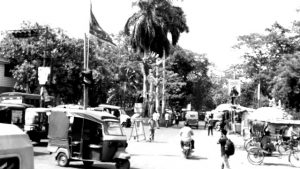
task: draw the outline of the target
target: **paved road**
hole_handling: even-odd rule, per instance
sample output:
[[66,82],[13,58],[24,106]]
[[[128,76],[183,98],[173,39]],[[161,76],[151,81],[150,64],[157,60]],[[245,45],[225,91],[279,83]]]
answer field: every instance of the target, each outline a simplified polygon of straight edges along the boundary
[[[180,128],[178,127],[172,127],[166,128],[162,127],[156,131],[154,142],[147,142],[143,140],[138,141],[133,139],[129,139],[129,145],[127,150],[131,155],[131,169],[186,169],[184,168],[193,169],[197,169],[201,168],[210,169],[218,169],[220,166],[220,147],[217,143],[220,133],[215,131],[214,136],[207,136],[207,131],[202,129],[195,129],[195,151],[191,159],[186,159],[183,157],[180,149],[178,133]],[[266,157],[263,165],[252,165],[247,161],[246,152],[242,149],[243,138],[236,135],[228,135],[236,145],[236,153],[230,159],[231,168],[236,168],[250,169],[254,168],[265,169],[269,168],[276,169],[290,169],[292,168],[288,162],[287,157],[277,158],[279,157]],[[46,151],[46,147],[40,146],[35,146],[35,168],[37,169],[41,168],[46,169],[62,168],[57,166],[53,156],[48,154]],[[97,163],[91,168],[104,169],[113,169],[115,168],[113,163],[105,164]],[[81,162],[72,162],[70,168],[84,168]],[[128,138],[131,132],[131,128],[125,129]],[[148,129],[145,125],[146,136],[148,136]]]

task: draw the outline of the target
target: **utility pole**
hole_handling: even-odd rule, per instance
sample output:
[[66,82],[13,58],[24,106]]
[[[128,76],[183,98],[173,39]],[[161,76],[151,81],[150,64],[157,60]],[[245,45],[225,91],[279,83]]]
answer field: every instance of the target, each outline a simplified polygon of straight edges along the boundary
[[[86,109],[88,104],[88,87],[86,83],[83,83],[83,105],[84,109]],[[88,48],[86,46],[86,34],[84,34],[84,70],[87,71],[88,69],[88,54],[87,52]]]

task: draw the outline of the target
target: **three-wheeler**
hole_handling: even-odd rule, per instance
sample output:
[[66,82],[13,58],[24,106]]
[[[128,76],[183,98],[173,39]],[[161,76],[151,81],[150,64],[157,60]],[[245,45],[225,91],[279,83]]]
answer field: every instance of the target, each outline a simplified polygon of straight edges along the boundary
[[67,166],[70,161],[82,161],[85,166],[93,165],[94,162],[109,162],[115,163],[116,169],[130,169],[130,161],[129,163],[130,155],[125,150],[127,146],[127,138],[122,128],[118,119],[114,116],[104,111],[100,112],[98,111],[74,109],[62,108],[51,108],[49,118],[48,146],[47,148],[51,153],[55,153],[55,158],[59,166]]
[[0,123],[1,132],[0,133],[0,168],[11,169],[33,169],[34,167],[34,157],[33,147],[29,138],[20,128],[15,125],[11,124],[8,124]]

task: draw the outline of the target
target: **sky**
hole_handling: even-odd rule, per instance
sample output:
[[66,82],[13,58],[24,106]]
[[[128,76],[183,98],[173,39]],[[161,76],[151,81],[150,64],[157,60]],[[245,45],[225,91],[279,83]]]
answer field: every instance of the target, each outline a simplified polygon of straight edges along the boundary
[[[187,21],[190,31],[186,33],[181,34],[178,44],[184,48],[200,54],[205,53],[210,62],[214,63],[219,70],[226,70],[230,64],[240,63],[243,61],[239,58],[242,52],[232,48],[237,42],[237,37],[243,35],[247,35],[251,33],[264,33],[264,30],[276,22],[290,29],[293,21],[300,20],[300,13],[296,13],[296,9],[300,8],[300,0],[179,0],[174,3],[182,8],[186,15]],[[22,21],[29,21],[33,23],[46,24],[54,28],[63,28],[67,34],[73,37],[83,37],[88,29],[90,2],[92,2],[92,6],[93,12],[100,26],[109,34],[116,34],[123,29],[127,19],[138,9],[132,6],[132,0],[0,0],[0,32],[10,30],[16,30],[20,28]]]

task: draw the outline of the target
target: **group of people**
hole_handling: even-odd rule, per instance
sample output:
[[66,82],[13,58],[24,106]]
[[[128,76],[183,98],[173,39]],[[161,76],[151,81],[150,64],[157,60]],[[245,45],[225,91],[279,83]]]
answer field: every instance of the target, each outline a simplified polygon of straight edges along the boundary
[[[221,136],[219,139],[217,143],[220,144],[221,150],[222,163],[221,166],[222,169],[225,167],[229,169],[230,168],[228,158],[229,160],[229,156],[230,155],[226,154],[225,148],[226,150],[226,141],[228,140],[227,135],[227,130],[225,129],[223,124],[222,123],[223,127],[221,128],[220,129]],[[191,142],[191,149],[193,150],[195,147],[195,142],[193,138],[194,133],[192,129],[189,127],[187,122],[184,122],[184,127],[181,128],[179,132],[180,140],[180,145],[182,149],[184,145],[184,142]],[[155,112],[154,112],[152,116],[149,120],[148,122],[150,130],[149,142],[150,141],[154,141],[154,138],[155,128],[159,129],[159,117],[160,117],[159,113]],[[211,121],[208,121],[208,135],[213,135],[213,126],[214,126],[213,122],[213,118],[212,116],[208,119]],[[174,123],[178,125],[179,121],[179,116],[177,113],[177,117],[175,114],[175,120],[178,120]]]
[[[160,128],[159,122],[160,124],[160,114],[156,111],[154,111],[154,112],[151,117],[150,117],[148,121],[150,133],[149,139],[150,143],[152,141],[154,141],[155,128],[158,129]],[[179,114],[177,111],[174,115],[174,118],[171,118],[171,115],[169,113],[165,113],[164,115],[165,127],[167,128],[170,124],[172,119],[174,120],[174,124],[178,126],[179,122]]]

